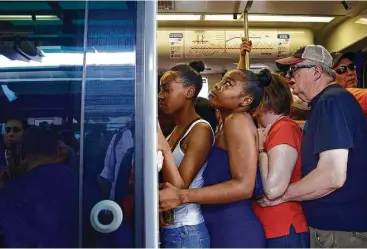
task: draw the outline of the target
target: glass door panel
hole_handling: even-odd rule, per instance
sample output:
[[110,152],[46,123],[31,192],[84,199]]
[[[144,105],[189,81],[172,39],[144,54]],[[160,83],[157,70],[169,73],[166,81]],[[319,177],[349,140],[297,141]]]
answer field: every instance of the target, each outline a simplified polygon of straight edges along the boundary
[[[157,194],[157,180],[155,147],[156,105],[155,42],[150,42],[155,35],[156,2],[110,1],[61,1],[11,2],[0,2],[1,25],[0,50],[0,97],[2,133],[0,159],[0,213],[5,215],[0,215],[0,246],[8,247],[156,247],[158,243]],[[131,175],[133,164],[135,169]]]

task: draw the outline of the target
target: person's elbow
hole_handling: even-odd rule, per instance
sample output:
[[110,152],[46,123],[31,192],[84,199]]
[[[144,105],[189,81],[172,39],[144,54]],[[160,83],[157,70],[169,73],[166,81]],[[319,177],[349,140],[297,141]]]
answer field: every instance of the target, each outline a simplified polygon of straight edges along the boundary
[[264,192],[266,196],[268,199],[273,200],[278,198],[283,195],[286,189],[287,188],[283,188],[280,186],[273,186],[269,187],[264,187]]
[[243,198],[241,199],[246,199],[244,200],[252,198],[254,190],[254,188],[249,188],[245,190],[243,194]]
[[346,181],[346,172],[341,172],[335,171],[337,172],[332,172],[329,174],[330,178],[330,188],[334,190],[338,189],[343,187]]
[[320,160],[318,165],[318,169],[322,171],[320,173],[323,177],[322,183],[327,184],[329,189],[334,190],[338,189],[344,186],[347,176],[347,171],[348,157],[349,151],[346,149],[337,149],[326,151],[320,154]]
[[173,179],[169,180],[168,178],[164,179],[175,187],[179,189],[186,189],[189,187],[186,187],[186,185],[183,179]]
[[175,187],[179,188],[180,189],[188,189],[190,185],[191,184],[186,184],[184,180],[180,180],[182,181],[177,181]]
[[247,182],[242,181],[238,181],[236,185],[237,185],[237,191],[236,191],[238,194],[238,200],[242,200],[249,199],[253,196],[254,188],[254,184],[250,184]]
[[284,171],[282,175],[274,175],[267,177],[269,178],[264,181],[263,179],[263,184],[264,192],[267,198],[272,199],[270,200],[276,199],[284,194],[289,184],[289,179],[286,177]]

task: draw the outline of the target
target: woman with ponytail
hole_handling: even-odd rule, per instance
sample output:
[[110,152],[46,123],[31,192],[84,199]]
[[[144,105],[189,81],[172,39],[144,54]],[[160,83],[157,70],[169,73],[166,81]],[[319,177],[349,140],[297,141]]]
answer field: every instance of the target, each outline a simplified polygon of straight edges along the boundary
[[[171,134],[166,139],[160,129],[158,129],[158,148],[163,154],[163,158],[162,177],[164,182],[168,182],[178,189],[197,189],[203,187],[203,172],[206,166],[206,161],[212,146],[214,138],[213,131],[210,124],[205,120],[201,118],[195,110],[195,102],[199,93],[202,88],[202,78],[199,72],[204,71],[204,66],[202,62],[195,62],[190,65],[184,64],[177,65],[168,70],[162,77],[160,81],[159,106],[164,113],[173,117],[175,121],[175,126]],[[164,248],[206,248],[210,247],[210,239],[199,204],[188,203],[173,208],[161,213],[161,246]]]

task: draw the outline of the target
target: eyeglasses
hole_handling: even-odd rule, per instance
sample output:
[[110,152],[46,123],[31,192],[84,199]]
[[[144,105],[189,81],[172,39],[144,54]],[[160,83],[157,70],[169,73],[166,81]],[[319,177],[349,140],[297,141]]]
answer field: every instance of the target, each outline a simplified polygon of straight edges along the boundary
[[340,75],[341,74],[342,74],[346,73],[348,68],[352,71],[354,71],[356,68],[355,63],[351,63],[351,64],[344,66],[346,65],[341,66],[336,69],[335,70],[336,73]]
[[8,134],[12,132],[13,130],[13,133],[17,133],[21,131],[22,129],[18,127],[6,127],[5,130],[6,133]]
[[302,65],[298,66],[294,65],[296,66],[292,66],[287,70],[289,71],[285,72],[285,76],[283,77],[288,78],[293,78],[294,76],[294,72],[300,69],[311,68],[316,67],[313,65]]

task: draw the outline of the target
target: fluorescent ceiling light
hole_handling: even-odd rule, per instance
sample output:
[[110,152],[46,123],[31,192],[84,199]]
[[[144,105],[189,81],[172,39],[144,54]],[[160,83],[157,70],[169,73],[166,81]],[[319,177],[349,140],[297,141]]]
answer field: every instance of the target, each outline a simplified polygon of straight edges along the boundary
[[[32,21],[32,15],[0,15],[0,21]],[[51,20],[59,20],[59,18],[57,16],[53,15],[36,15],[36,20],[42,20],[46,21]]]
[[237,19],[232,18],[235,16],[232,14],[230,15],[226,14],[222,14],[220,15],[205,15],[205,20],[208,21],[236,21],[240,19],[241,15],[242,14],[237,14]]
[[[0,68],[14,68],[45,67],[71,66],[83,66],[83,53],[44,53],[44,57],[42,58],[42,62],[38,62],[34,61],[27,62],[15,60],[10,60],[4,56],[0,55]],[[135,52],[117,52],[115,53],[87,53],[86,59],[87,65],[135,65]]]
[[[248,18],[249,22],[307,22],[316,22],[323,23],[323,22],[327,23],[334,19],[334,17],[311,16],[286,15],[263,15],[249,14]],[[237,14],[237,19],[233,19],[233,14],[226,14],[228,15],[222,14],[224,15],[205,15],[205,16],[204,20],[209,21],[236,21],[241,19],[241,14]]]
[[201,19],[201,15],[194,15],[176,14],[158,14],[157,16],[157,20],[160,21],[198,21]]
[[355,22],[355,23],[367,25],[367,18],[361,18],[359,19]]
[[46,20],[44,21],[48,20],[46,21],[51,20],[59,20],[59,18],[57,16],[53,15],[36,15],[36,19],[37,21],[40,20]]
[[0,21],[8,21],[25,20],[32,20],[32,16],[30,15],[0,15]]
[[311,16],[306,16],[290,15],[249,15],[249,21],[256,22],[303,22],[307,23],[308,22],[323,23],[327,23],[334,19],[334,17]]

